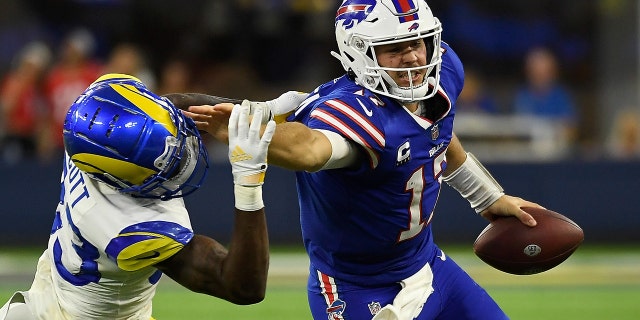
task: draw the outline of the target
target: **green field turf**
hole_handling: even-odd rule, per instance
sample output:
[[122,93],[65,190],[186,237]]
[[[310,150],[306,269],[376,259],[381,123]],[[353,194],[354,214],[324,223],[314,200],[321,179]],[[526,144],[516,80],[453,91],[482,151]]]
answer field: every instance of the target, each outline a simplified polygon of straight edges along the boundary
[[[550,271],[530,276],[516,276],[503,273],[487,266],[472,254],[470,248],[450,247],[443,246],[446,252],[468,271],[497,301],[513,320],[551,320],[560,319],[565,320],[640,319],[640,247],[582,247],[566,262]],[[235,320],[254,319],[268,320],[297,319],[311,319],[307,308],[305,288],[307,261],[303,253],[274,249],[266,298],[262,303],[249,306],[238,306],[207,296],[190,292],[165,277],[161,283],[154,301],[154,315],[159,320],[206,319],[231,319]],[[14,290],[28,288],[37,256],[33,251],[0,250],[0,301],[5,301]]]

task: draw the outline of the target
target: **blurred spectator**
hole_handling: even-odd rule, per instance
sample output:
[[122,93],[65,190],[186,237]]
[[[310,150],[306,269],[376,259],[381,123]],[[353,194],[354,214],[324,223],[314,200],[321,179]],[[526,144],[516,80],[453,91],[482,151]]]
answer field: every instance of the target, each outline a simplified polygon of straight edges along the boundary
[[146,84],[149,89],[155,91],[157,82],[155,76],[151,70],[149,69],[146,57],[141,49],[136,44],[124,42],[115,46],[110,53],[105,65],[104,73],[122,73],[132,75],[136,77]]
[[37,40],[26,45],[18,54],[15,59],[13,68],[4,76],[0,89],[0,132],[4,130],[4,136],[0,144],[3,162],[10,164],[16,163],[25,158],[31,158],[37,156],[42,145],[42,138],[47,133],[43,131],[47,110],[42,89],[42,82],[51,59],[51,52],[47,45]]
[[95,40],[92,34],[86,29],[76,29],[68,34],[63,41],[56,61],[46,80],[45,88],[50,110],[49,127],[51,131],[49,136],[51,140],[48,144],[50,154],[59,152],[63,149],[62,132],[62,127],[68,108],[74,101],[103,71],[102,65],[93,58],[95,46]]
[[624,110],[615,117],[606,145],[607,149],[607,156],[611,158],[623,160],[640,159],[640,115],[637,111],[631,110]]
[[160,72],[158,87],[156,92],[161,95],[170,93],[199,92],[198,90],[194,90],[193,85],[192,73],[190,65],[184,60],[178,58],[174,58],[164,64],[163,65]]
[[485,85],[485,81],[478,71],[470,68],[465,69],[464,87],[458,98],[456,105],[457,111],[461,113],[492,114],[498,113],[498,108],[495,100],[492,95],[487,89]]
[[559,68],[557,59],[553,52],[546,48],[538,47],[533,49],[527,54],[524,65],[525,83],[517,90],[514,101],[514,112],[519,115],[527,115],[540,117],[550,121],[559,126],[562,133],[561,139],[565,139],[569,143],[574,142],[577,135],[577,111],[572,97],[568,89],[560,82]]

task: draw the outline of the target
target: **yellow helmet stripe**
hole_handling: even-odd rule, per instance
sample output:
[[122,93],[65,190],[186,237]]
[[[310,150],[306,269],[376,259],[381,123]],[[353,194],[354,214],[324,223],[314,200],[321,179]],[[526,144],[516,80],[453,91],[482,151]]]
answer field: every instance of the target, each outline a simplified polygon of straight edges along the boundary
[[79,153],[71,157],[71,159],[78,168],[88,173],[93,173],[102,174],[106,172],[113,176],[131,183],[135,185],[140,185],[150,176],[158,172],[129,162],[94,154],[84,153]]
[[173,136],[177,136],[177,128],[171,118],[169,112],[152,99],[142,94],[135,86],[127,84],[118,85],[112,84],[110,86],[119,94],[136,106],[156,121],[162,124]]
[[139,79],[133,76],[127,74],[115,73],[110,73],[102,76],[95,80],[92,84],[93,84],[107,80],[116,79],[128,79],[136,81],[142,83]]

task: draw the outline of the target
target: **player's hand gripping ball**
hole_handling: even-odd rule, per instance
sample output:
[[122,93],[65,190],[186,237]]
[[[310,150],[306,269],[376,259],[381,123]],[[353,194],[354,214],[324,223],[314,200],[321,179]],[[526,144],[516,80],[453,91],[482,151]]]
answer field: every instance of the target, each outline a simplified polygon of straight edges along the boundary
[[555,267],[564,261],[580,246],[584,238],[583,230],[573,221],[561,214],[547,209],[531,208],[522,208],[537,220],[537,226],[529,227],[523,224],[515,217],[501,217],[491,222],[478,236],[473,246],[475,254],[486,263],[495,268],[507,273],[519,275],[530,275],[546,271]]

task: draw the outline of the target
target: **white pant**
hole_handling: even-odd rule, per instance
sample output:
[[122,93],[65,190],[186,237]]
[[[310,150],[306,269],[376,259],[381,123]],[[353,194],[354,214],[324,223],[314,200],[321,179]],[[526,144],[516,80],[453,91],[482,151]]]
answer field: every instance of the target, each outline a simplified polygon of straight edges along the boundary
[[25,302],[23,294],[28,294],[23,292],[16,292],[9,300],[5,305],[0,308],[0,320],[36,320]]
[[408,320],[416,318],[420,313],[424,304],[429,296],[434,290],[432,285],[433,281],[433,274],[430,266],[427,262],[423,268],[411,276],[405,279],[400,282],[402,288],[394,299],[393,304],[385,305],[371,320]]

